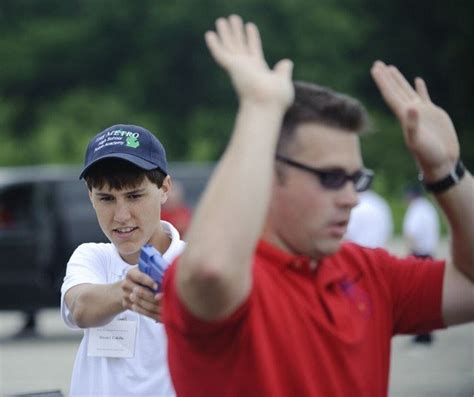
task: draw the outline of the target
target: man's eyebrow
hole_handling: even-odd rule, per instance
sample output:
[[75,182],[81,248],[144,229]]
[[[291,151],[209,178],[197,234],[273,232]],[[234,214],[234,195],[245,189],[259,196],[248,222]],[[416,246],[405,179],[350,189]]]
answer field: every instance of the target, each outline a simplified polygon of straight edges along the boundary
[[146,188],[139,188],[137,189],[136,189],[128,191],[123,192],[123,194],[128,195],[126,194],[131,194],[144,193],[146,190]]
[[113,195],[111,193],[101,192],[94,192],[94,195],[97,196],[104,197]]
[[[120,192],[119,195],[123,195],[136,194],[144,193],[146,190],[146,188],[137,188],[139,189],[128,190]],[[105,197],[112,196],[115,194],[113,193],[106,192],[102,192],[98,191],[100,192],[94,192],[94,195],[101,197]]]

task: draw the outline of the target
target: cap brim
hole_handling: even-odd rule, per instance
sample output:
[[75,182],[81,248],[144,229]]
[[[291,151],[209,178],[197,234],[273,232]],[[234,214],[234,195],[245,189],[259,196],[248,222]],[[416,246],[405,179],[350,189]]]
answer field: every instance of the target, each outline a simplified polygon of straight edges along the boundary
[[112,158],[117,158],[125,160],[137,166],[138,167],[148,171],[149,170],[158,169],[167,175],[167,171],[163,169],[155,164],[136,156],[124,153],[111,153],[100,157],[100,158],[96,159],[89,164],[84,168],[78,178],[82,180],[85,174],[92,166],[101,161],[105,159]]

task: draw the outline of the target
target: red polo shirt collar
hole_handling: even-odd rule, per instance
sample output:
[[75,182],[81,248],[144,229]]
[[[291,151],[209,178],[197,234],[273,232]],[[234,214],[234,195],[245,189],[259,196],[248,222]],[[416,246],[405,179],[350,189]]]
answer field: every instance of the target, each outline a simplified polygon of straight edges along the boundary
[[342,268],[339,262],[330,255],[317,262],[317,266],[313,269],[311,265],[312,258],[305,255],[296,255],[283,250],[276,246],[264,240],[259,240],[257,247],[257,255],[264,260],[269,262],[283,269],[289,269],[296,272],[311,275],[318,274],[318,280],[320,284],[325,286],[339,282],[349,277],[348,273]]

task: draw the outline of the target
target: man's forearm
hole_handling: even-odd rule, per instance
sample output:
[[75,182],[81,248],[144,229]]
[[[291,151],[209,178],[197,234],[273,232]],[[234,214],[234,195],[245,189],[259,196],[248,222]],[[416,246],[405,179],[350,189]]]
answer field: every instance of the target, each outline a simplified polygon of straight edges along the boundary
[[194,217],[192,225],[188,233],[188,245],[182,257],[178,278],[178,284],[182,283],[182,297],[192,311],[204,318],[215,318],[234,308],[245,295],[250,285],[251,260],[257,239],[261,232],[266,214],[270,197],[273,174],[274,154],[284,108],[258,104],[242,103],[239,110],[232,139],[209,184]]
[[451,236],[452,260],[456,267],[472,281],[474,282],[474,204],[473,200],[474,194],[474,178],[467,170],[466,173],[460,182],[445,192],[434,195],[437,201],[447,218],[451,231]]
[[264,108],[253,104],[242,104],[238,113],[234,133],[230,143],[195,214],[193,223],[188,235],[189,248],[183,257],[189,253],[193,247],[204,255],[208,261],[210,255],[229,264],[229,270],[234,268],[230,262],[243,263],[248,260],[253,250],[254,244],[260,233],[268,205],[273,171],[273,158],[280,125],[285,109]]
[[118,282],[113,284],[98,285],[96,284],[83,284],[72,288],[68,293],[71,296],[66,296],[66,301],[76,323],[81,328],[87,328],[100,326],[106,324],[116,315],[124,310],[121,300],[120,287]]

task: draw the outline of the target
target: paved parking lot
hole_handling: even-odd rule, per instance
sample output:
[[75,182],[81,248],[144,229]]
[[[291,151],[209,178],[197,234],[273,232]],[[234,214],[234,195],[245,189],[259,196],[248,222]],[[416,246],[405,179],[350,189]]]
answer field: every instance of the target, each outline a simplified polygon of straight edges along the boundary
[[48,390],[61,390],[67,397],[69,384],[75,354],[81,338],[81,333],[70,332],[62,324],[58,310],[42,310],[38,317],[38,331],[39,337],[33,338],[16,339],[11,337],[21,327],[22,317],[20,313],[0,313],[1,334],[0,339],[0,396],[15,394]]

